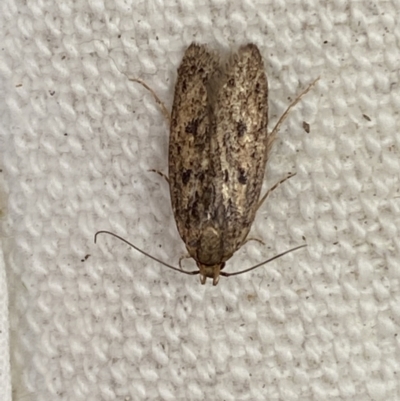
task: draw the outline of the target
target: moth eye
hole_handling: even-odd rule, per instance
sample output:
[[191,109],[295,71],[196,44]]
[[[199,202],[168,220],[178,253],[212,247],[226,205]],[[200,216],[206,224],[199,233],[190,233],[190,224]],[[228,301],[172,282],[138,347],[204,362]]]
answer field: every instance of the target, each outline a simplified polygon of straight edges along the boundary
[[238,179],[239,183],[244,185],[245,184],[247,183],[247,178],[245,173],[246,173],[244,169],[243,168],[239,168],[238,173]]
[[228,85],[232,87],[235,85],[235,81],[234,78],[230,78],[228,81]]
[[185,170],[182,174],[182,181],[185,186],[189,181],[191,176],[192,170]]

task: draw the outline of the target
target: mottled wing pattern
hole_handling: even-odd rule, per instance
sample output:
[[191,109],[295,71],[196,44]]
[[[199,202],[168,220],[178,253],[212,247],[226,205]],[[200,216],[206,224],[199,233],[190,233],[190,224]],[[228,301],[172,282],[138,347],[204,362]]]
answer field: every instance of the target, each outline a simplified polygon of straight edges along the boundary
[[186,244],[191,241],[190,236],[197,237],[200,223],[203,218],[205,211],[201,200],[204,189],[207,185],[204,181],[209,179],[210,161],[209,157],[210,149],[208,107],[208,95],[207,86],[211,75],[215,73],[218,66],[218,58],[216,54],[208,50],[205,45],[192,44],[187,49],[178,70],[178,74],[171,117],[169,152],[169,178],[171,202],[179,233]]
[[217,178],[214,180],[215,192],[219,195],[215,200],[214,209],[223,211],[223,217],[218,222],[223,241],[232,247],[225,247],[224,260],[228,259],[241,246],[249,232],[256,213],[267,160],[267,153],[268,133],[267,129],[268,117],[268,85],[262,58],[256,45],[250,44],[241,48],[222,69],[221,75],[213,86],[213,92],[210,96],[210,110],[211,130],[210,159]]

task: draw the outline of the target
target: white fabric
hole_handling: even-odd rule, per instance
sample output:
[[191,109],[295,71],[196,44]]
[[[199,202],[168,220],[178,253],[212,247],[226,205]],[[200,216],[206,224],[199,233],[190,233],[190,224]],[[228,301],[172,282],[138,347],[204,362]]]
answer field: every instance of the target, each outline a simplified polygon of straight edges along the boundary
[[7,285],[5,265],[3,255],[3,251],[0,247],[0,387],[1,401],[11,401],[11,387],[10,366],[9,343],[9,323],[8,306],[9,308]]
[[[13,244],[6,254],[9,292],[14,300],[10,309],[14,400],[105,400],[399,400],[400,246],[399,118],[400,2],[333,1],[318,2],[186,0],[146,1],[65,1],[55,2],[2,0],[0,14],[2,26],[0,69],[4,86],[2,154],[3,174],[9,188],[5,235]],[[226,271],[238,271],[306,241],[308,246],[249,274],[220,280],[218,287],[166,269],[113,238],[100,235],[96,246],[92,237],[97,230],[110,229],[157,257],[176,266],[185,249],[174,224],[166,181],[148,169],[167,170],[168,125],[151,94],[126,77],[142,78],[170,108],[177,68],[185,48],[194,40],[224,51],[254,41],[263,53],[270,86],[270,130],[290,101],[318,75],[322,80],[302,99],[283,124],[267,163],[265,190],[292,171],[298,174],[275,190],[257,214],[251,236],[262,239],[267,245],[252,241],[244,246],[227,264]],[[1,365],[1,395],[8,392],[7,366]],[[4,273],[0,273],[2,306],[6,305]],[[7,336],[2,333],[0,356],[8,353]],[[0,328],[7,328],[7,312],[0,310]],[[309,134],[303,127],[303,121],[310,124]],[[184,266],[195,268],[189,259]]]

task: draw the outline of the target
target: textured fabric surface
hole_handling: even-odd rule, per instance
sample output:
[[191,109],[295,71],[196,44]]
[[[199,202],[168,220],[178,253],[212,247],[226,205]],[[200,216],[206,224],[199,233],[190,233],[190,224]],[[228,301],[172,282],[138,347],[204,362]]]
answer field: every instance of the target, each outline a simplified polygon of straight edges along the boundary
[[11,391],[10,368],[9,341],[9,322],[8,309],[9,305],[8,300],[8,293],[5,266],[2,249],[0,249],[0,388],[1,400],[7,401],[11,401]]
[[[399,401],[400,247],[399,117],[400,9],[399,1],[335,1],[317,2],[189,0],[144,1],[64,1],[56,2],[2,0],[0,14],[2,27],[0,68],[3,84],[1,162],[9,193],[3,242],[7,241],[6,261],[10,308],[12,379],[15,400],[282,400],[289,401],[312,400]],[[309,246],[244,276],[221,278],[218,287],[166,269],[111,237],[101,236],[95,246],[92,235],[98,230],[107,228],[174,266],[186,251],[174,224],[166,181],[148,169],[167,170],[168,125],[151,95],[141,86],[128,80],[127,76],[145,79],[170,109],[177,68],[185,48],[194,40],[225,52],[247,42],[257,43],[264,58],[269,81],[270,130],[292,99],[319,75],[321,80],[288,116],[269,155],[264,188],[272,186],[290,171],[298,174],[275,190],[257,214],[251,235],[266,243],[248,242],[227,264],[226,271],[241,270],[289,248],[306,242]],[[0,327],[7,327],[7,313],[0,311]],[[0,357],[9,352],[2,339]],[[184,266],[194,267],[189,259]]]

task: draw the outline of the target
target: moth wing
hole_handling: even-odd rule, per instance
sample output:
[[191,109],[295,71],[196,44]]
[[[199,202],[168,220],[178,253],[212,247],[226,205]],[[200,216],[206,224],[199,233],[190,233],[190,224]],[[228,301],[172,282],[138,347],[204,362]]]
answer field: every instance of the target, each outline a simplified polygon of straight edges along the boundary
[[204,45],[192,44],[186,50],[178,70],[177,79],[171,116],[169,151],[169,178],[171,202],[178,230],[186,246],[197,238],[201,223],[205,217],[206,211],[201,200],[202,193],[207,185],[205,181],[210,178],[210,162],[209,158],[210,148],[210,142],[209,137],[210,127],[208,115],[208,83],[211,77],[215,72],[219,64],[217,55],[209,50]]
[[214,201],[213,210],[218,211],[214,217],[224,243],[224,260],[228,259],[242,244],[245,240],[255,217],[264,175],[267,156],[268,132],[267,128],[268,118],[268,84],[261,55],[256,45],[250,44],[240,48],[237,54],[235,54],[221,70],[217,82],[211,85],[209,94],[211,130],[210,155],[212,169],[215,173],[214,181],[216,197]]
[[186,51],[179,68],[171,119],[169,154],[169,180],[172,206],[178,230],[191,256],[201,263],[221,263],[230,258],[245,240],[255,216],[267,158],[268,87],[262,58],[257,47],[251,44],[243,47],[222,66],[217,56],[204,46],[192,44]]

